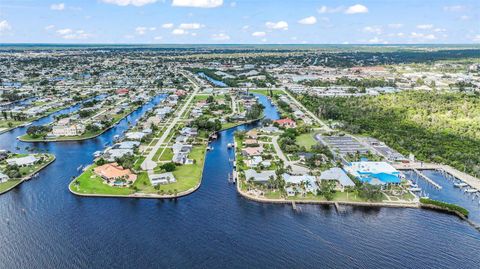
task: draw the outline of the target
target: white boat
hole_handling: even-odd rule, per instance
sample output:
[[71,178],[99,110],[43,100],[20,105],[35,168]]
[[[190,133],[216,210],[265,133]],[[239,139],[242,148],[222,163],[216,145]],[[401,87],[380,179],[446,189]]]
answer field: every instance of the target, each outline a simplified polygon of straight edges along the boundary
[[464,190],[464,192],[469,193],[475,193],[479,191],[473,188],[468,188]]
[[454,183],[454,187],[460,188],[468,186],[469,185],[463,182],[456,182],[458,183]]
[[102,151],[95,151],[93,154],[94,157],[97,158],[101,156],[102,155]]
[[234,146],[234,144],[232,143],[228,143],[227,146],[229,148],[233,148]]
[[421,190],[421,188],[417,187],[412,187],[408,188],[409,191],[414,192],[420,192]]
[[121,137],[119,135],[115,135],[113,138],[115,140],[117,140]]
[[81,166],[77,167],[77,171],[80,171],[82,169],[83,165],[79,165]]

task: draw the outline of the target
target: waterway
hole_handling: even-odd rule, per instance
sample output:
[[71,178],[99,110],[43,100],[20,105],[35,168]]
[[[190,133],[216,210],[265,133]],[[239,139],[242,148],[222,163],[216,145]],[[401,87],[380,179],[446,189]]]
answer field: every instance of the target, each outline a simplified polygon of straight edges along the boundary
[[421,173],[422,173],[431,179],[442,187],[440,190],[412,171],[405,172],[405,175],[410,179],[417,183],[422,190],[422,193],[426,193],[430,199],[438,200],[459,205],[469,210],[469,218],[476,223],[480,224],[480,197],[478,193],[473,194],[465,193],[464,189],[456,188],[454,186],[454,177],[448,177],[444,174],[438,171],[432,170],[422,170]]
[[[333,207],[309,205],[297,205],[297,211],[286,205],[261,204],[247,200],[238,195],[234,185],[228,183],[228,176],[232,168],[229,158],[233,158],[233,151],[226,148],[232,142],[235,130],[246,130],[257,125],[247,125],[225,131],[211,145],[215,148],[207,154],[201,189],[189,196],[176,200],[125,199],[105,198],[82,198],[71,194],[67,188],[72,176],[78,175],[77,166],[92,162],[92,153],[112,141],[114,135],[123,133],[128,128],[128,121],[133,122],[161,99],[157,99],[132,114],[115,127],[95,139],[79,142],[45,143],[25,144],[14,139],[25,132],[25,127],[0,135],[0,148],[14,149],[18,146],[23,150],[27,145],[56,154],[57,160],[41,172],[39,176],[0,196],[0,268],[237,268],[477,268],[480,263],[480,234],[467,224],[453,216],[427,210],[382,208],[371,209],[347,207],[345,212],[337,213]],[[261,102],[268,106],[266,98],[260,98]],[[265,116],[274,117],[274,109]]]
[[220,87],[227,87],[227,84],[222,81],[216,80],[210,77],[204,73],[202,72],[198,73],[199,76],[204,78],[210,82],[214,85]]

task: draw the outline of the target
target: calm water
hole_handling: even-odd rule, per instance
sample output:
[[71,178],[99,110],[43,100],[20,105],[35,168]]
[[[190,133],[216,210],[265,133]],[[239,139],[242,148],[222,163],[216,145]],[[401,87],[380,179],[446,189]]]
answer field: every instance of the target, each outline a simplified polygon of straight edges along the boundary
[[201,72],[197,74],[199,75],[199,76],[204,78],[208,80],[210,82],[216,86],[221,87],[225,87],[228,85],[226,84],[222,81],[216,80],[210,77],[204,73],[202,72]]
[[[465,223],[454,217],[434,212],[412,209],[373,209],[347,208],[345,213],[339,214],[332,207],[302,206],[296,213],[290,206],[261,204],[245,200],[236,193],[235,186],[228,183],[227,177],[232,168],[227,157],[233,157],[233,152],[227,149],[227,144],[233,141],[233,129],[223,132],[213,144],[215,150],[208,152],[201,189],[191,195],[175,201],[136,199],[80,198],[69,193],[67,188],[72,176],[78,175],[77,166],[91,162],[93,153],[127,128],[127,120],[133,121],[161,98],[157,98],[154,102],[135,112],[117,126],[98,138],[82,142],[56,143],[39,143],[34,146],[42,150],[46,149],[57,155],[57,160],[36,178],[0,197],[0,268],[226,268],[457,268],[477,268],[480,261],[480,234]],[[23,149],[27,144],[15,141],[15,137],[24,133],[24,128],[0,136],[0,148],[14,149],[17,145]],[[274,117],[273,112],[267,112],[267,116]],[[244,125],[241,129],[253,127]]]
[[411,171],[405,173],[407,177],[418,183],[419,187],[422,188],[422,192],[426,192],[431,199],[439,200],[459,205],[469,210],[470,213],[469,218],[475,222],[480,224],[480,206],[479,202],[480,200],[477,194],[472,194],[464,193],[464,189],[456,188],[452,185],[454,184],[453,177],[447,177],[440,172],[432,170],[425,170],[421,172],[427,176],[442,187],[442,189],[438,189],[419,176],[417,176],[415,172]]

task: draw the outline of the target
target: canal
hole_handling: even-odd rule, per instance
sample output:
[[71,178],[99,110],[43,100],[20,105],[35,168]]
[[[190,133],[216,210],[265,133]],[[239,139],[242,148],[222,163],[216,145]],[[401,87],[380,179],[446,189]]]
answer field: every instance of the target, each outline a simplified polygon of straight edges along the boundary
[[[350,207],[344,213],[338,213],[331,207],[300,205],[295,212],[290,206],[262,204],[246,200],[237,194],[235,187],[226,180],[232,168],[229,160],[234,154],[226,145],[233,142],[234,131],[252,129],[256,124],[242,126],[224,131],[212,145],[214,149],[207,154],[202,185],[198,191],[186,197],[176,200],[125,199],[103,198],[83,198],[72,195],[67,188],[72,176],[78,175],[77,167],[92,162],[92,153],[112,141],[114,135],[123,133],[128,127],[128,122],[134,122],[150,108],[160,101],[158,97],[97,138],[81,142],[43,143],[27,144],[17,141],[16,137],[24,133],[26,128],[19,128],[0,136],[0,148],[23,150],[28,146],[56,154],[58,160],[41,172],[38,178],[28,181],[0,197],[0,268],[7,268],[190,268],[421,268],[477,268],[480,261],[480,233],[456,217],[427,210],[382,208],[371,209]],[[278,117],[274,108],[265,113],[267,117]],[[269,108],[268,100],[261,96],[260,101]],[[42,125],[52,119],[44,118]]]

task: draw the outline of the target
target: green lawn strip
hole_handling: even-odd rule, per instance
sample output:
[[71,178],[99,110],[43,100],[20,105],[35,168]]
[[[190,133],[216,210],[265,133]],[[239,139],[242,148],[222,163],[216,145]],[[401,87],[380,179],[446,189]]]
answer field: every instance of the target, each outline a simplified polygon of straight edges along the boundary
[[22,182],[20,179],[12,179],[0,184],[0,194],[3,193],[8,190],[14,187]]

